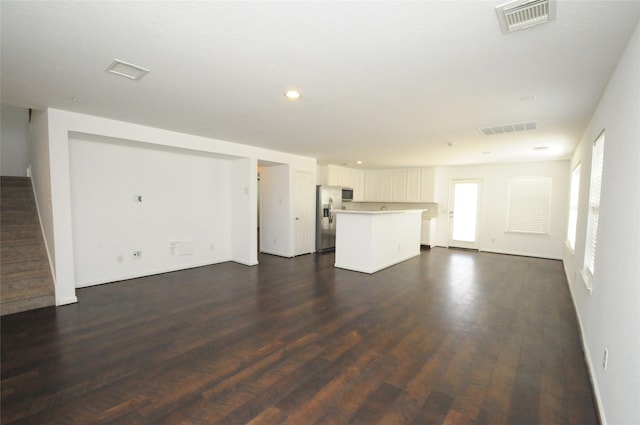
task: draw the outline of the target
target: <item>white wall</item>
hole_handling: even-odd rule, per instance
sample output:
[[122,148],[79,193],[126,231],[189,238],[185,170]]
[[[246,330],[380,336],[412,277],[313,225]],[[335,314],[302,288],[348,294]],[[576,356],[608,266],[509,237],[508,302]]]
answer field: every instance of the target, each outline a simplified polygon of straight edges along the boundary
[[[257,265],[257,233],[256,229],[257,215],[256,200],[257,194],[257,182],[255,177],[257,168],[256,159],[243,158],[231,161],[231,216],[228,220],[231,226],[232,260],[247,265]],[[256,247],[255,249],[247,250],[247,246]]]
[[[50,171],[50,187],[51,209],[44,212],[43,222],[51,224],[45,230],[53,235],[50,250],[55,262],[56,304],[61,305],[77,301],[75,294],[75,275],[69,146],[69,134],[78,133],[139,142],[149,146],[179,148],[205,153],[238,158],[245,158],[248,162],[238,163],[235,173],[249,172],[245,183],[239,183],[243,194],[247,197],[235,196],[231,197],[232,203],[244,198],[250,212],[238,222],[248,219],[247,226],[252,229],[245,232],[246,239],[237,228],[232,230],[244,242],[233,246],[232,256],[242,263],[252,264],[257,257],[256,234],[255,230],[257,186],[255,182],[258,160],[286,164],[312,173],[315,180],[316,168],[316,159],[256,147],[196,136],[87,115],[49,108],[45,113],[41,122],[43,128],[38,136],[48,147],[49,160],[45,163],[37,162],[39,169],[33,172],[45,175]],[[49,195],[38,193],[37,198],[45,198]],[[282,236],[288,241],[289,232]],[[246,186],[250,193],[243,193]]]
[[2,104],[0,108],[0,170],[0,175],[7,176],[18,176],[23,177],[27,176],[27,169],[29,161],[29,111],[28,109]]
[[[565,248],[564,265],[581,328],[584,347],[602,417],[604,424],[640,424],[640,406],[638,392],[640,385],[640,28],[637,27],[588,125],[571,161],[571,169],[581,162],[581,179],[580,200],[575,253]],[[601,202],[597,240],[597,248],[591,294],[585,285],[581,274],[584,259],[592,143],[604,129],[605,139]],[[606,346],[609,354],[607,371],[602,368],[603,351]]]
[[[479,250],[484,251],[531,256],[546,258],[562,259],[564,242],[566,234],[569,183],[568,171],[569,167],[568,160],[524,163],[442,167],[437,167],[435,172],[436,186],[436,200],[438,204],[439,216],[436,222],[436,246],[448,246],[450,220],[449,215],[452,200],[449,195],[451,180],[456,179],[482,179],[481,207],[479,214]],[[509,182],[510,177],[552,177],[552,193],[549,235],[535,235],[506,232]]]
[[290,178],[290,167],[286,165],[262,166],[260,175],[261,191],[261,225],[260,252],[289,257],[293,256],[294,250],[291,243],[293,231],[290,218],[291,202],[291,189],[288,183]]
[[[51,196],[50,160],[49,156],[48,115],[46,112],[38,111],[33,111],[30,135],[31,136],[30,149],[30,162],[32,183],[34,191],[34,195],[46,248],[48,255],[53,277],[55,282],[56,273],[55,268],[55,256],[53,218]],[[63,295],[58,293],[58,288],[56,285],[56,300]]]
[[[174,148],[150,146],[130,141],[73,133],[70,138],[71,195],[73,226],[73,240],[76,287],[80,287],[230,260],[232,248],[230,224],[232,215],[230,160],[217,158],[209,154]],[[181,255],[179,247],[170,248],[171,241],[192,244],[192,254]],[[142,251],[141,257],[133,258],[133,251]],[[142,195],[142,203],[135,202],[135,195]]]

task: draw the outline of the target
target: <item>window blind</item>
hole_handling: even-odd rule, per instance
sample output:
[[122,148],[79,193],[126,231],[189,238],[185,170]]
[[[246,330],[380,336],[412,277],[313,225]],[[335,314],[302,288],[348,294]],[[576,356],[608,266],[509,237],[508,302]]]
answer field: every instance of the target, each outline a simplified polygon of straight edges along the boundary
[[552,178],[548,177],[522,177],[509,179],[509,201],[508,205],[507,232],[543,234],[548,234],[549,230]]
[[569,211],[567,235],[567,240],[572,251],[575,250],[575,244],[577,225],[577,220],[579,205],[579,198],[580,178],[581,164],[579,163],[572,172],[571,177],[570,196]]
[[587,237],[585,249],[585,267],[593,277],[595,266],[596,248],[600,201],[604,150],[604,144],[605,138],[603,132],[594,143],[592,153],[592,162],[590,186],[589,202],[587,226]]

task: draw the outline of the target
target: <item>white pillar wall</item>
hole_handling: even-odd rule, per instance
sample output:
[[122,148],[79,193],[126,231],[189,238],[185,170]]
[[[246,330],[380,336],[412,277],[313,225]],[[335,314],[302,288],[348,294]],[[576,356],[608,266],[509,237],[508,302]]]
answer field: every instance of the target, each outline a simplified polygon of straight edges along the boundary
[[[229,243],[232,248],[232,260],[247,265],[257,264],[257,184],[256,180],[258,160],[287,164],[316,176],[316,159],[213,139],[180,133],[87,115],[47,108],[39,121],[45,126],[40,136],[48,145],[48,164],[34,163],[39,169],[33,171],[43,174],[43,181],[50,177],[50,209],[44,207],[40,209],[45,235],[49,234],[48,246],[53,264],[55,284],[56,304],[61,305],[77,302],[73,239],[72,204],[69,145],[70,133],[79,133],[184,149],[212,154],[231,160],[234,164],[232,168],[233,211],[231,239]],[[41,203],[48,198],[47,194],[36,193]],[[294,229],[286,229],[287,233],[281,240],[288,240],[288,234]],[[46,191],[46,184],[40,191]]]

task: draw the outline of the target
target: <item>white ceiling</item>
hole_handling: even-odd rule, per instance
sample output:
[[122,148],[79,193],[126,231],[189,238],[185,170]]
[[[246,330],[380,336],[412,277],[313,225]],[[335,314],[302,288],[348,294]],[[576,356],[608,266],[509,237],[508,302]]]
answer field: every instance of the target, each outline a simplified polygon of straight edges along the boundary
[[[558,1],[556,21],[503,36],[493,8],[503,1],[251,2],[37,2],[1,1],[1,89],[2,103],[33,108],[53,107],[315,157],[322,163],[344,164],[362,160],[365,167],[401,167],[567,158],[574,148],[640,16],[640,1]],[[104,71],[115,57],[152,70],[137,83]],[[477,128],[536,120],[538,130],[484,137]],[[304,96],[293,104],[282,95],[289,88],[298,88]],[[547,152],[532,151],[535,146],[549,146]],[[520,100],[535,95],[535,100]]]

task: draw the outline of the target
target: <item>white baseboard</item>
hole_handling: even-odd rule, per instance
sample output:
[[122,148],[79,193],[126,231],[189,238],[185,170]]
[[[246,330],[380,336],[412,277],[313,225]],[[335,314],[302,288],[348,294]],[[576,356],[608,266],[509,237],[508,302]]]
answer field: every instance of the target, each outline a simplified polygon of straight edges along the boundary
[[563,260],[563,256],[543,256],[538,254],[525,252],[499,250],[479,249],[479,252],[484,252],[501,254],[510,255],[530,257],[537,258],[557,260]]
[[126,280],[172,272],[182,270],[222,263],[230,261],[234,261],[230,258],[222,259],[211,262],[194,263],[190,264],[167,269],[159,269],[137,273],[130,273],[116,276],[104,279],[99,279],[78,284],[76,284],[76,288],[82,288]]
[[77,297],[73,295],[73,297],[60,298],[56,297],[56,306],[62,306],[77,303],[78,301]]
[[564,268],[566,279],[577,320],[580,339],[584,355],[586,365],[593,392],[593,396],[596,402],[597,412],[601,425],[606,425],[608,424],[597,381],[595,372],[593,359],[585,339],[585,334],[581,318],[578,313],[578,309],[576,304],[572,285],[566,268]]

